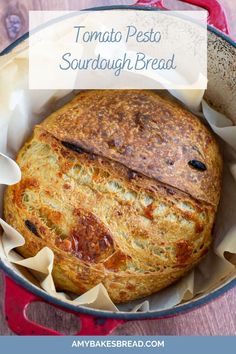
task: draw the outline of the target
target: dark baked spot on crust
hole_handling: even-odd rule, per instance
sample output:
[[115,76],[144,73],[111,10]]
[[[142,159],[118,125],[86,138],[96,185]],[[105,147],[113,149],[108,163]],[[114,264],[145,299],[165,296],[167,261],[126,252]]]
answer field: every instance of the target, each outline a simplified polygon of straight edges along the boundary
[[125,156],[130,155],[131,155],[133,151],[133,147],[129,145],[128,145],[126,146],[125,146],[124,150],[123,155],[127,155]]
[[151,120],[151,119],[150,115],[142,113],[142,112],[139,111],[134,114],[134,120],[136,124],[139,128],[140,130],[144,130],[149,120]]
[[166,159],[166,164],[170,166],[173,166],[174,165],[174,161],[170,159]]
[[118,111],[117,114],[119,123],[120,122],[122,122],[122,121],[125,117],[125,113],[122,111]]
[[46,227],[41,225],[40,227],[39,225],[39,229],[40,233],[44,235],[44,233],[45,235],[47,231]]
[[88,156],[89,160],[94,161],[92,160],[96,160],[97,156],[95,154],[91,153],[89,153]]
[[155,209],[155,205],[152,203],[150,204],[146,207],[144,212],[145,216],[146,217],[151,220],[153,219],[153,213]]
[[202,232],[203,232],[204,228],[204,225],[198,222],[196,223],[195,224],[195,232],[198,234]]
[[109,231],[105,226],[95,215],[90,212],[86,212],[80,209],[75,209],[74,214],[76,217],[76,226],[72,229],[70,233],[71,247],[73,253],[79,258],[85,261],[93,263],[97,263],[105,259],[111,255],[114,251],[114,246],[112,237]]
[[193,251],[192,246],[190,242],[186,240],[181,240],[177,242],[176,243],[176,256],[178,264],[179,265],[187,263],[190,258],[191,258]]
[[110,148],[118,148],[118,149],[122,147],[123,146],[123,142],[122,139],[118,138],[114,138],[116,139],[112,139],[107,142],[107,143]]
[[169,195],[175,195],[175,191],[172,189],[167,187],[166,190]]
[[138,173],[134,171],[129,169],[128,172],[128,179],[131,180],[135,179],[138,175]]

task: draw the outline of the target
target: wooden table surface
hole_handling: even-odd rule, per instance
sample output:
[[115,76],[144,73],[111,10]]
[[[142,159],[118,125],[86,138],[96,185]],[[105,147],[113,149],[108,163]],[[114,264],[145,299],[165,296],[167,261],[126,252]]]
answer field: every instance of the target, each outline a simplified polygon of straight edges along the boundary
[[[189,313],[172,318],[159,320],[139,321],[133,321],[123,325],[115,330],[114,334],[119,335],[236,335],[236,288],[235,288],[213,302]],[[78,10],[82,8],[101,5],[116,4],[131,4],[135,2],[131,0],[118,1],[106,0],[19,0],[0,0],[0,51],[28,29],[28,10]],[[75,334],[79,327],[79,323],[77,317],[46,305],[35,303],[29,310],[28,317],[57,330],[62,330],[66,334]],[[231,31],[231,37],[236,39],[236,1],[232,0],[220,0],[226,9]],[[0,273],[0,335],[15,335],[8,327],[6,323],[3,309],[4,297],[3,274]]]

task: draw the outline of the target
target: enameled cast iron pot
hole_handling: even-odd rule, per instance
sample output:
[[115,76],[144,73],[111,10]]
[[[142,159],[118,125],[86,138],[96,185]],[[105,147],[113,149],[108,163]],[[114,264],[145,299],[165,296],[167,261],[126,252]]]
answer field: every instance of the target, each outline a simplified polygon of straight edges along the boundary
[[[33,302],[38,301],[49,303],[66,311],[74,313],[79,317],[81,324],[81,329],[78,335],[103,335],[111,333],[114,328],[128,320],[155,319],[173,316],[196,308],[212,300],[221,295],[236,285],[236,279],[227,281],[223,284],[209,293],[171,309],[146,313],[114,313],[91,309],[66,303],[49,295],[42,290],[36,287],[24,279],[12,269],[8,263],[0,259],[0,266],[6,274],[5,281],[5,314],[10,328],[16,333],[22,335],[62,335],[52,329],[46,328],[31,321],[26,316],[26,309],[29,304]],[[229,33],[225,14],[221,6],[216,0],[183,0],[181,1],[207,9],[209,13],[208,20],[208,88],[206,92],[206,96],[209,102],[217,109],[224,113],[236,123],[236,116],[234,115],[236,111],[236,43],[223,33]],[[149,11],[164,9],[162,0],[140,0],[136,5],[136,9],[145,9]],[[0,54],[5,55],[28,37],[27,33]],[[134,9],[134,6],[113,6],[111,7],[102,7],[96,8],[96,10],[127,9]]]

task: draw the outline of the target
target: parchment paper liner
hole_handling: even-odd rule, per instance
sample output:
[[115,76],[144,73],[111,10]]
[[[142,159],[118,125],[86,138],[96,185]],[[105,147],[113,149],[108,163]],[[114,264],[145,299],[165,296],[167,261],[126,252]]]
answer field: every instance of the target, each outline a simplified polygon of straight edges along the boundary
[[[74,298],[69,294],[60,293],[56,292],[52,276],[54,254],[48,247],[44,247],[35,257],[24,259],[13,250],[24,243],[24,238],[1,218],[0,223],[4,231],[0,241],[0,257],[9,261],[18,273],[26,268],[31,272],[45,291],[56,297],[75,304],[107,311],[153,311],[170,308],[202,294],[208,293],[221,284],[236,276],[236,192],[236,128],[228,118],[212,109],[202,98],[204,91],[189,90],[185,91],[170,92],[181,100],[188,108],[198,114],[200,119],[206,119],[210,126],[219,137],[219,142],[222,148],[224,159],[224,171],[222,195],[216,222],[213,247],[207,256],[196,268],[180,281],[170,287],[148,297],[144,299],[117,306],[112,303],[104,286],[100,284],[81,296]],[[14,158],[23,143],[32,131],[34,125],[38,123],[67,100],[72,93],[61,91],[31,91],[27,89],[28,80],[27,71],[28,59],[27,50],[21,52],[18,47],[16,56],[16,51],[0,59],[0,183],[7,185],[19,182],[21,176],[19,168],[9,157]],[[2,202],[4,191],[4,185],[0,185],[0,207],[2,216]],[[37,284],[34,279],[29,277],[29,281]]]

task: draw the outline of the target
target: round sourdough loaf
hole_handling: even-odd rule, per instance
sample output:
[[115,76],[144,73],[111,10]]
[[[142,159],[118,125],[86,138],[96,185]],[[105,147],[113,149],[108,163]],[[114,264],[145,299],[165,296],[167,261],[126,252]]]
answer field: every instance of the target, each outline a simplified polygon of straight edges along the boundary
[[4,210],[6,221],[25,237],[25,245],[17,250],[25,257],[33,256],[46,245],[55,253],[53,276],[57,289],[82,294],[99,283],[103,283],[113,301],[119,303],[147,296],[171,284],[187,273],[208,251],[212,237],[212,230],[219,200],[222,168],[222,161],[218,147],[213,135],[200,120],[177,103],[149,91],[122,90],[82,91],[76,98],[35,127],[32,137],[19,152],[17,160],[22,172],[22,180],[17,184],[6,189]]

